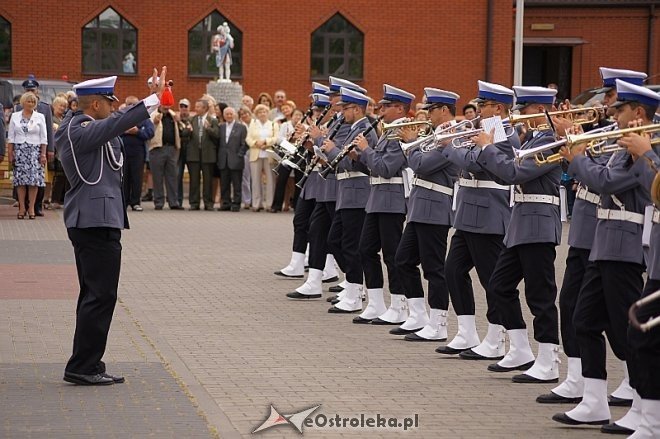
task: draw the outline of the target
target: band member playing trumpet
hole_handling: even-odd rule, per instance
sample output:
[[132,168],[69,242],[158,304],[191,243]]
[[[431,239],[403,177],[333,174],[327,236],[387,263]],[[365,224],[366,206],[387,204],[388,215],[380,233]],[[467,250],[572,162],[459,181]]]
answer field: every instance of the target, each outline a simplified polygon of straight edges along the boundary
[[[568,238],[569,247],[563,280],[559,296],[561,337],[564,353],[568,356],[567,378],[548,393],[537,397],[537,403],[579,403],[582,397],[584,386],[579,348],[573,322],[573,315],[587,266],[593,264],[589,259],[597,223],[597,208],[601,197],[591,188],[580,181],[577,188]],[[647,76],[643,73],[626,70],[610,69],[601,67],[600,72],[603,82],[600,92],[606,92],[605,99],[608,106],[616,102],[615,78],[629,82],[636,83]],[[610,405],[614,401],[625,403],[632,399],[632,389],[625,378],[621,385],[612,395]],[[605,164],[610,156],[602,156],[593,159]],[[624,370],[628,373],[624,362]]]
[[602,88],[593,91],[596,93],[604,93],[601,103],[604,108],[600,119],[595,127],[601,127],[610,124],[615,111],[614,107],[610,107],[617,101],[617,93],[615,84],[615,80],[618,79],[637,85],[642,86],[647,77],[646,73],[622,69],[616,69],[604,67],[600,67],[599,72],[602,79]]
[[[455,196],[456,213],[453,226],[456,230],[452,238],[445,269],[452,305],[458,317],[458,333],[448,345],[439,347],[436,352],[447,354],[460,354],[461,358],[480,360],[484,359],[495,360],[502,359],[505,353],[505,335],[496,311],[493,296],[488,287],[491,276],[503,247],[504,235],[511,216],[511,186],[498,184],[476,161],[481,149],[477,148],[443,148],[443,155],[461,168],[458,191]],[[482,120],[495,116],[506,118],[513,103],[514,91],[500,85],[478,81],[478,103]],[[475,305],[471,279],[469,273],[474,267],[486,294],[488,329],[485,339],[480,343],[475,323]],[[505,140],[493,145],[508,157],[513,158],[513,148],[520,149],[519,137],[515,131]]]
[[[368,171],[367,167],[359,161],[359,149],[353,148],[349,155],[343,158],[336,168],[337,194],[336,210],[328,236],[328,247],[346,277],[345,288],[339,295],[342,299],[327,311],[331,313],[347,313],[362,311],[362,297],[363,271],[359,251],[359,242],[366,213],[365,209],[370,191]],[[346,123],[350,126],[350,130],[344,142],[349,145],[363,139],[369,147],[374,147],[378,139],[375,130],[369,130],[366,137],[362,135],[371,125],[365,114],[369,99],[365,94],[346,88],[341,88],[339,104]],[[323,145],[329,160],[333,160],[341,152],[333,140],[326,140]]]
[[[407,319],[407,309],[403,287],[395,265],[395,255],[402,233],[406,210],[406,205],[402,172],[406,165],[406,160],[401,150],[398,139],[392,139],[385,131],[373,148],[363,141],[357,143],[360,150],[360,162],[366,165],[370,171],[370,193],[366,207],[366,216],[360,239],[359,249],[367,287],[368,301],[367,308],[358,316],[353,319],[353,323],[399,324]],[[414,97],[411,93],[384,83],[384,97],[379,102],[382,107],[381,114],[385,123],[395,123],[404,121]],[[381,249],[387,269],[391,299],[390,307],[386,309],[383,294],[383,275],[379,253]]]
[[[452,208],[453,185],[459,169],[444,157],[440,148],[424,153],[418,148],[413,148],[408,151],[408,165],[414,173],[409,200],[408,221],[398,246],[395,259],[398,272],[403,285],[409,310],[409,317],[398,327],[389,332],[394,335],[406,335],[407,339],[413,341],[423,341],[446,340],[447,336],[446,322],[449,303],[449,296],[445,274],[445,262],[448,234],[452,220]],[[434,88],[425,88],[426,106],[433,128],[454,121],[459,94]],[[419,269],[420,262],[424,273],[424,277],[428,282],[428,297],[431,319],[427,313],[423,287]],[[408,143],[418,136],[409,128],[402,128],[400,137]]]
[[[501,361],[488,367],[489,371],[500,372],[526,370],[524,374],[514,376],[512,381],[521,383],[558,382],[558,316],[555,304],[556,290],[554,266],[556,247],[560,242],[561,234],[559,186],[561,170],[558,164],[540,167],[528,160],[517,165],[512,158],[494,146],[492,134],[483,132],[472,140],[482,150],[476,160],[483,168],[499,178],[503,184],[517,184],[511,219],[504,238],[505,247],[500,255],[490,280],[490,289],[495,301],[501,323],[509,333],[510,349]],[[541,113],[550,109],[557,90],[540,87],[513,87],[517,100],[516,108],[523,115]],[[534,317],[534,338],[539,343],[538,356],[535,360],[528,341],[526,326],[522,314],[517,286],[523,278],[525,282],[525,294],[527,303]],[[527,131],[522,149],[538,147],[553,141],[552,130]],[[530,121],[531,126],[538,126],[544,123],[544,115]]]
[[[605,362],[606,353],[603,332],[606,332],[611,348],[618,359],[626,361],[630,355],[626,348],[627,312],[632,303],[639,298],[643,287],[644,256],[642,245],[642,229],[645,207],[652,203],[647,190],[643,188],[630,172],[633,162],[629,152],[618,152],[612,155],[606,164],[596,163],[583,154],[587,145],[583,143],[561,151],[563,157],[570,162],[568,173],[601,194],[594,244],[589,259],[595,263],[587,267],[574,314],[574,322],[582,363],[582,374],[584,378],[584,391],[582,401],[572,410],[554,415],[552,420],[571,425],[588,424],[592,425],[609,424],[610,414],[607,396],[607,374]],[[615,118],[621,130],[639,119],[645,124],[649,124],[660,101],[660,96],[649,89],[616,79],[618,101],[612,105],[616,109]],[[638,396],[633,394],[633,408],[637,409],[636,400]],[[625,424],[637,427],[638,419]]]
[[[628,345],[630,352],[629,364],[630,370],[630,382],[640,395],[640,421],[632,438],[650,438],[660,436],[660,328],[656,327],[644,333],[630,326],[628,330]],[[631,134],[619,139],[618,143],[626,148],[636,162],[630,170],[642,187],[647,189],[656,188],[652,195],[655,206],[653,214],[649,254],[647,265],[648,279],[641,298],[649,296],[660,289],[660,156],[657,150],[653,152],[649,137]],[[660,301],[655,300],[642,308],[637,314],[638,321],[644,321],[660,315]],[[621,421],[616,421],[614,425],[619,425]]]

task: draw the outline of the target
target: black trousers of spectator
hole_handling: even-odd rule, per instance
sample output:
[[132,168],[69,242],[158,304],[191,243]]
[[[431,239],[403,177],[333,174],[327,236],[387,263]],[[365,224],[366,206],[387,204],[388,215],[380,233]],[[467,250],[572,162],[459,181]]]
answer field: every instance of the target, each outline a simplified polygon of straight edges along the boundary
[[102,373],[104,367],[101,361],[105,351],[108,334],[116,301],[121,262],[121,230],[112,228],[68,228],[68,235],[73,245],[80,290],[76,312],[76,325],[73,343],[73,352],[65,368],[67,372],[82,374],[91,374]]
[[561,338],[564,351],[568,357],[579,358],[580,352],[574,325],[573,324],[573,318],[580,290],[583,284],[584,277],[587,267],[592,264],[589,260],[590,249],[580,249],[573,247],[569,247],[568,254],[566,260],[566,267],[559,296]]
[[489,285],[496,303],[496,311],[502,325],[508,330],[526,328],[522,313],[517,287],[521,280],[525,280],[525,296],[527,304],[534,317],[534,339],[540,343],[546,343],[559,344],[558,327],[558,313],[555,304],[557,292],[554,264],[556,255],[555,243],[533,243],[519,245],[503,249],[495,267]]
[[283,206],[285,193],[287,184],[291,173],[291,169],[283,165],[278,167],[278,174],[276,177],[276,183],[275,187],[274,192],[273,202],[271,206],[272,210],[281,211]]
[[63,171],[59,170],[55,172],[53,179],[53,183],[51,201],[59,204],[63,204],[64,202],[65,193],[69,190],[70,184]]
[[145,160],[143,154],[137,155],[127,155],[123,169],[123,179],[124,199],[127,206],[132,206],[139,205],[141,201],[141,192]]
[[378,251],[382,251],[384,261],[387,269],[389,287],[391,294],[403,294],[404,290],[397,271],[395,260],[396,251],[402,236],[405,214],[393,213],[367,213],[361,234],[359,248],[367,289],[383,288],[384,282],[380,256]]
[[[660,327],[657,326],[649,331],[644,333],[630,326],[627,335],[629,354],[628,368],[630,375],[630,383],[643,399],[660,399]],[[660,300],[655,300],[638,311],[637,315],[640,322],[646,322],[649,318],[660,316]],[[660,289],[660,280],[648,279],[642,295],[644,298]]]
[[[215,163],[188,162],[187,164],[190,176],[189,199],[190,206],[196,208],[200,207],[200,186],[202,186],[203,199],[205,208],[212,209],[214,202],[212,198],[212,185]],[[200,183],[200,173],[202,181]]]
[[294,235],[292,252],[305,253],[309,241],[308,236],[310,221],[313,212],[316,204],[315,199],[304,200],[306,199],[298,199],[295,209],[293,221]]
[[626,342],[628,326],[628,311],[633,302],[639,299],[643,288],[643,265],[617,261],[597,261],[587,268],[574,313],[574,322],[582,363],[582,373],[585,378],[606,379],[606,348],[603,332],[607,333],[607,338],[616,357],[623,361],[627,360],[627,349]]
[[487,307],[486,316],[489,323],[494,324],[499,324],[500,320],[496,312],[496,306],[492,292],[487,288],[498,259],[504,247],[503,241],[504,235],[474,233],[457,230],[452,237],[446,261],[445,272],[453,308],[457,315],[475,315],[475,303],[470,271],[475,268],[480,282],[485,291]]
[[397,272],[401,280],[407,298],[425,298],[418,264],[422,266],[424,277],[428,282],[428,303],[432,309],[448,310],[449,302],[449,294],[445,274],[445,257],[447,253],[447,239],[450,226],[446,225],[438,225],[409,222],[406,226],[397,249],[395,259]]
[[335,212],[327,239],[328,249],[333,255],[345,277],[347,282],[362,285],[363,281],[363,271],[360,259],[359,246],[359,242],[366,214],[363,208],[356,209],[340,209]]
[[221,195],[222,207],[229,207],[230,205],[240,209],[242,193],[242,177],[243,169],[234,170],[227,168],[220,169],[221,187]]
[[325,267],[326,257],[329,252],[327,242],[328,235],[335,212],[335,207],[336,203],[334,202],[317,202],[311,215],[308,235],[310,248],[309,255],[309,267],[312,269],[317,269],[321,270]]
[[183,198],[184,190],[183,186],[184,174],[186,163],[186,155],[187,147],[183,141],[180,149],[177,164],[177,199],[179,206],[183,206]]

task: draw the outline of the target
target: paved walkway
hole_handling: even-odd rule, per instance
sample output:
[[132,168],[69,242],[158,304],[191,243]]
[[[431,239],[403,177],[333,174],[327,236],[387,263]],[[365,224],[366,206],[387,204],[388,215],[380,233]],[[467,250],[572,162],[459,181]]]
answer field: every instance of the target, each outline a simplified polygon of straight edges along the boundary
[[[127,383],[106,388],[82,388],[66,384],[60,379],[71,348],[77,288],[75,269],[60,210],[35,221],[16,221],[14,209],[0,205],[0,381],[0,438],[46,437],[246,437],[269,416],[271,403],[280,414],[289,414],[321,404],[311,418],[377,416],[402,418],[417,416],[418,426],[405,432],[411,437],[582,438],[602,437],[595,428],[566,429],[550,420],[551,415],[567,407],[537,405],[533,399],[551,386],[512,384],[509,375],[485,372],[486,364],[442,357],[434,352],[435,343],[406,343],[387,333],[389,328],[353,325],[350,316],[328,314],[326,301],[299,303],[285,300],[284,295],[300,283],[277,278],[271,273],[289,262],[292,214],[156,211],[148,204],[144,212],[131,214],[132,229],[123,234],[123,259],[120,294],[105,359],[110,371],[126,374]],[[305,437],[400,437],[401,429],[340,429],[327,426],[304,428]],[[291,425],[283,425],[261,432],[262,437],[299,437]],[[480,329],[485,329],[483,291],[475,282]],[[621,378],[620,366],[611,359],[611,391]],[[558,248],[558,280],[560,284],[566,245]],[[450,337],[456,332],[456,318],[450,314]],[[617,418],[626,412],[617,408],[611,412]]]

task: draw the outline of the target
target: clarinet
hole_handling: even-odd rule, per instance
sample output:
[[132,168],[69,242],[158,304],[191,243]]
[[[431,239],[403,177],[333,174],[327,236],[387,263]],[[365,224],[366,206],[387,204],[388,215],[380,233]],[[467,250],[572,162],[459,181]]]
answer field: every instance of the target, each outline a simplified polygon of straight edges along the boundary
[[[294,163],[298,166],[298,168],[302,169],[309,158],[309,152],[304,147],[305,142],[309,139],[309,131],[300,143],[299,151],[295,154],[300,157],[298,161]],[[321,121],[325,116],[331,107],[329,105],[323,112],[317,120],[317,121]],[[328,121],[328,125],[334,123],[338,117],[340,113],[335,113],[332,118]]]
[[[282,159],[273,170],[274,173],[278,175],[281,170],[281,166],[284,166],[283,163],[286,160],[292,160],[299,152],[297,149],[295,153],[285,153]],[[309,117],[310,117],[313,112],[313,109],[311,105],[303,116],[302,121],[304,121]],[[294,131],[289,138],[288,141],[291,142],[295,134],[295,126]]]
[[[320,158],[317,154],[309,163],[306,168],[302,177],[298,182],[296,186],[302,189],[309,176],[314,168],[320,160]],[[343,122],[343,116],[339,115],[336,119],[335,125],[333,127],[328,137],[328,140],[332,140],[336,135],[338,133],[339,129]]]
[[[344,146],[341,152],[329,163],[328,163],[326,168],[322,170],[319,174],[324,180],[331,172],[335,170],[338,165],[351,151],[355,149],[356,145],[354,142]],[[361,134],[365,136],[375,129],[380,122],[384,116],[380,116],[370,124]]]

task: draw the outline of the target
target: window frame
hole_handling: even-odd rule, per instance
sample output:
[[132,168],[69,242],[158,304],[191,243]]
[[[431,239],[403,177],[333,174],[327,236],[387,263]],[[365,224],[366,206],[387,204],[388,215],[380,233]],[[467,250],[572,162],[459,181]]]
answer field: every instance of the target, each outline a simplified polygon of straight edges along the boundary
[[[310,76],[311,80],[322,80],[331,75],[336,75],[348,80],[355,81],[360,81],[364,80],[364,33],[340,12],[336,12],[313,31],[310,36]],[[333,32],[323,28],[331,25],[329,24],[338,17],[345,22],[344,29],[338,32]],[[336,73],[331,71],[330,66],[331,60],[341,60],[344,65],[344,72]],[[352,60],[357,60],[360,64],[360,75],[356,76],[350,75],[350,64]],[[343,54],[332,53],[331,44],[338,41],[343,41]],[[321,38],[323,46],[322,52],[314,52],[314,42],[315,38]],[[313,67],[315,60],[320,60],[323,64],[323,70],[315,75]],[[349,50],[353,42],[357,42],[359,48],[359,52],[354,53]],[[357,41],[353,39],[357,37]]]
[[[133,77],[138,76],[139,68],[139,35],[138,28],[130,21],[110,5],[81,27],[81,71],[82,75],[112,75]],[[116,35],[118,42],[118,48],[111,51],[119,53],[118,66],[117,70],[102,70],[103,56],[102,41],[104,35]],[[134,34],[134,50],[129,50],[135,56],[135,67],[133,73],[125,72],[122,65],[123,61],[124,43],[127,39],[124,35]],[[85,35],[86,31],[92,31],[95,36],[95,64],[93,69],[87,70],[85,64],[86,60],[85,53]],[[117,28],[106,28],[100,26],[100,16],[110,9],[119,17],[119,23]],[[87,27],[92,23],[94,27]]]
[[[210,72],[205,72],[203,67],[201,73],[193,73],[191,70],[191,58],[194,54],[203,56],[210,55],[210,45],[212,36],[216,34],[217,25],[213,29],[208,31],[204,29],[204,24],[205,20],[210,19],[212,25],[213,21],[212,15],[217,14],[220,18],[219,23],[227,22],[230,27],[235,46],[232,50],[232,69],[231,80],[243,80],[243,31],[230,20],[218,9],[214,9],[188,29],[187,34],[187,65],[186,70],[189,78],[218,78],[218,72],[217,68]],[[201,50],[191,50],[191,36],[194,32],[201,33]],[[238,64],[240,67],[240,73],[236,73],[234,67]],[[201,26],[201,31],[194,29]]]
[[6,25],[8,32],[7,48],[8,56],[8,62],[7,67],[3,67],[0,63],[0,72],[6,73],[12,71],[12,25],[11,21],[4,17],[5,16],[0,15],[0,28]]

